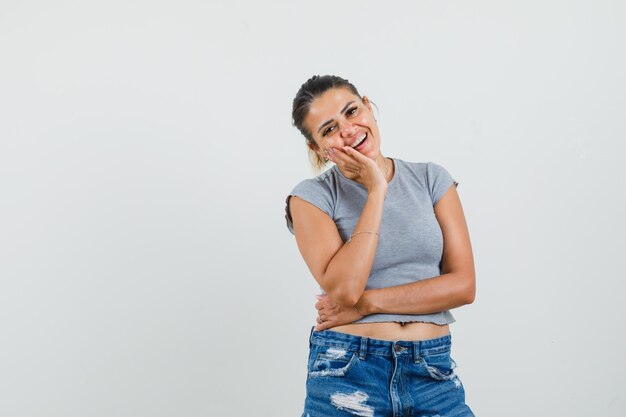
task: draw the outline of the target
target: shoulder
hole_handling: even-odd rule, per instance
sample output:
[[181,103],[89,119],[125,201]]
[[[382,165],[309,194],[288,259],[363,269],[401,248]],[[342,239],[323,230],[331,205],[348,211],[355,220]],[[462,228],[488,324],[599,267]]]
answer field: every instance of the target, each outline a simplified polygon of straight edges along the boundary
[[393,158],[399,167],[404,167],[411,171],[425,176],[431,173],[435,172],[446,169],[443,166],[437,163],[431,161],[423,162],[416,162],[401,160],[403,159]]
[[442,165],[438,163],[430,161],[426,162],[411,162],[398,159],[394,158],[397,163],[399,168],[406,168],[407,171],[412,173],[427,181],[430,179],[434,179],[440,175],[448,173],[447,169]]
[[337,180],[337,175],[335,171],[335,167],[332,167],[324,172],[312,178],[308,178],[301,181],[292,189],[292,194],[294,191],[305,190],[330,191],[334,188],[334,186]]
[[458,183],[443,165],[433,161],[423,162],[410,162],[397,159],[398,165],[398,172],[402,175],[408,177],[413,181],[417,183],[422,187],[428,189],[433,205],[434,206],[450,187],[453,183],[456,187]]
[[442,165],[438,163],[430,161],[425,163],[425,169],[428,175],[435,175],[439,174],[443,172],[447,172],[447,169]]
[[443,183],[445,184],[451,182],[457,183],[453,179],[449,171],[442,165],[438,163],[432,162],[428,162],[424,164],[425,174],[430,185],[433,186],[437,183]]
[[296,196],[305,201],[315,206],[332,218],[334,214],[337,191],[336,183],[338,179],[335,167],[333,167],[318,176],[300,181],[289,193],[285,201],[286,205],[285,207],[287,226],[289,230],[293,233],[293,221],[289,204],[292,196]]
[[421,184],[425,184],[427,178],[427,174],[426,174],[428,162],[416,162],[401,160],[403,159],[394,158],[396,173],[403,177],[407,177]]
[[453,185],[457,188],[458,183],[445,167],[435,162],[428,162],[426,165],[426,178],[431,194],[432,201],[434,207],[441,198]]

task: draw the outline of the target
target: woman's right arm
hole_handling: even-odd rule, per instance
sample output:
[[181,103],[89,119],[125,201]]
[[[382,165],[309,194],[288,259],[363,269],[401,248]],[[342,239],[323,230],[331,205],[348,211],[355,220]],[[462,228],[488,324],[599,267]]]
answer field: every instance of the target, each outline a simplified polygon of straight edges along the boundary
[[[356,234],[349,243],[344,244],[334,222],[328,215],[312,204],[295,196],[290,199],[290,210],[298,248],[314,278],[334,302],[340,305],[351,307],[357,303],[364,291],[373,263],[378,241],[378,234],[362,233]],[[353,232],[379,232],[387,186],[386,179],[374,161],[350,149],[339,155],[335,155],[333,161],[343,170],[355,164],[362,170],[361,178],[368,190],[368,197]]]

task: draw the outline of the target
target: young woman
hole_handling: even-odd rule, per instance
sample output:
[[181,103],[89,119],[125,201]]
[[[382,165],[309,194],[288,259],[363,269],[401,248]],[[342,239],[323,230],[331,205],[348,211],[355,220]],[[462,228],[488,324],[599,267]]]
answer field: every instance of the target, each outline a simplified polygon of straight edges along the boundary
[[330,161],[335,165],[317,177],[300,182],[287,197],[286,214],[287,224],[309,269],[323,292],[316,305],[318,312],[317,325],[311,328],[305,400],[303,417],[334,416],[474,416],[466,404],[463,385],[454,370],[456,364],[450,356],[451,338],[448,325],[455,321],[449,310],[473,302],[475,294],[475,273],[470,239],[455,181],[444,167],[434,163],[415,163],[383,156],[380,149],[381,137],[370,101],[345,79],[328,75],[312,77],[302,85],[293,102],[293,123],[303,134],[318,169]]

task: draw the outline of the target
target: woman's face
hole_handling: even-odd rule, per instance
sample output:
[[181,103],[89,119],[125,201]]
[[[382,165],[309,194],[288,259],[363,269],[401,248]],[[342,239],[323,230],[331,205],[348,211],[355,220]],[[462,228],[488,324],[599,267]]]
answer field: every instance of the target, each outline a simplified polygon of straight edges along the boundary
[[368,97],[363,97],[363,101],[346,88],[332,88],[313,100],[309,112],[304,121],[304,125],[310,132],[317,145],[317,149],[313,149],[322,157],[326,157],[325,150],[331,148],[344,152],[343,146],[351,146],[363,155],[375,160],[380,154],[380,135]]

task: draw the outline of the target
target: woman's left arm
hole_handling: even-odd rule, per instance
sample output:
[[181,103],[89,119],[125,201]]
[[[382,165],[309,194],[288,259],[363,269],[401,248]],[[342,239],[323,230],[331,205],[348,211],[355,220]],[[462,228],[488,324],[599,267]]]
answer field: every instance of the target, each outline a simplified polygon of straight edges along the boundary
[[468,230],[460,199],[455,186],[451,186],[433,208],[442,231],[443,239],[442,274],[438,276],[402,285],[365,291],[356,306],[363,315],[378,313],[413,314],[426,314],[443,311],[471,303],[475,300],[475,273],[472,249]]
[[318,324],[315,331],[353,322],[364,316],[377,313],[402,314],[426,314],[444,311],[473,302],[475,297],[475,274],[473,256],[469,234],[461,203],[455,186],[451,186],[434,207],[435,214],[441,228],[443,237],[442,275],[406,284],[378,289],[365,290],[354,309],[344,308],[336,305],[327,295],[319,296],[316,305],[318,312]]

